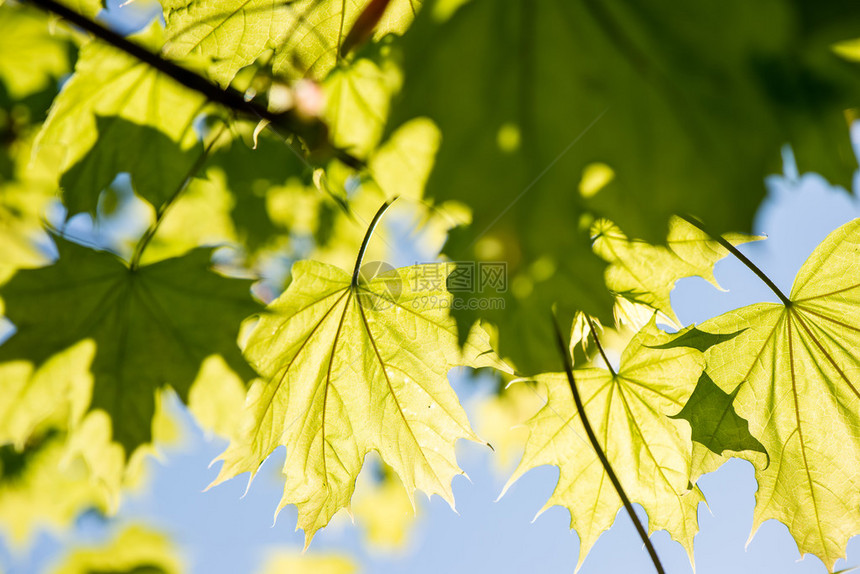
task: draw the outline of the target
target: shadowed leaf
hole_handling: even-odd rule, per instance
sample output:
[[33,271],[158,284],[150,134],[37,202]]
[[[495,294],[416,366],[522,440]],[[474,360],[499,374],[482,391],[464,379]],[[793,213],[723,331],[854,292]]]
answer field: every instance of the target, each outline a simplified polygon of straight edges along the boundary
[[[736,395],[723,392],[710,378],[707,374],[703,372],[693,393],[681,411],[671,418],[688,420],[692,429],[693,450],[692,483],[701,475],[716,469],[724,460],[723,455],[732,452],[752,451],[767,454],[762,444],[750,434],[748,422],[736,414],[732,404]],[[708,454],[719,455],[714,457]]]
[[27,360],[39,365],[82,340],[92,339],[97,347],[91,368],[94,378],[90,410],[101,409],[111,416],[113,438],[123,446],[128,456],[139,446],[150,441],[156,391],[166,385],[172,386],[184,401],[204,359],[213,354],[220,354],[234,370],[249,378],[252,372],[242,358],[236,342],[240,321],[260,309],[249,296],[250,281],[226,278],[209,270],[210,252],[202,248],[183,256],[132,270],[112,255],[58,240],[59,260],[52,266],[20,272],[0,290],[8,305],[8,316],[18,331],[0,347],[0,361]]

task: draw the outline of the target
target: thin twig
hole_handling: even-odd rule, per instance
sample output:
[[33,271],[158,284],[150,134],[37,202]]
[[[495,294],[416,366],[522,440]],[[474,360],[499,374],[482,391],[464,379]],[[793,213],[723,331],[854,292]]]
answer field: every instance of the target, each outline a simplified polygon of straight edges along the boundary
[[574,377],[570,355],[554,314],[551,318],[554,328],[558,347],[563,359],[564,367],[573,396],[577,411],[590,442],[596,454],[620,498],[648,552],[656,569],[659,574],[666,574],[646,531],[635,512],[613,469],[601,447],[588,420]]
[[600,342],[595,326],[591,317],[587,313],[583,313],[588,324],[598,350],[607,368],[614,378],[616,373],[607,356]]
[[196,174],[201,169],[208,158],[214,146],[226,129],[227,125],[222,122],[209,143],[188,171],[180,184],[174,191],[157,209],[155,220],[146,231],[136,245],[130,261],[129,268],[133,271],[139,267],[142,254],[154,236],[167,213],[187,188]]
[[398,197],[396,196],[383,204],[376,213],[367,229],[358,253],[355,265],[351,284],[353,288],[357,288],[359,279],[360,268],[363,258],[371,237],[382,216]]
[[682,219],[700,230],[709,236],[732,254],[761,279],[778,297],[786,307],[791,307],[791,301],[775,284],[769,277],[733,245],[719,234],[712,233],[702,222],[695,218],[682,215]]

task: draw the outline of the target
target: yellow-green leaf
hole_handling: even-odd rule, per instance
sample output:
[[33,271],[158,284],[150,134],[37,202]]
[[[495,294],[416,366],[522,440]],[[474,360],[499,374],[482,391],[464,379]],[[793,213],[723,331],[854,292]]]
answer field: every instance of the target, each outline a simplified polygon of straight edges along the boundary
[[109,504],[105,491],[94,481],[85,465],[80,460],[64,461],[64,439],[58,435],[39,438],[18,452],[12,445],[0,446],[0,529],[16,545],[27,544],[40,529],[62,530],[69,527],[78,514],[89,508],[96,507],[104,511],[108,510]]
[[375,551],[395,553],[404,549],[413,537],[413,529],[416,519],[416,510],[400,481],[389,468],[385,467],[381,469],[382,477],[368,477],[366,473],[359,479],[351,507],[352,515],[362,527],[366,543]]
[[[0,148],[0,254],[0,284],[6,281],[17,269],[38,267],[46,264],[49,259],[41,246],[49,242],[43,227],[45,211],[54,196],[55,187],[45,172],[48,165],[41,161],[30,161],[33,137],[33,125],[17,125],[14,112],[9,118],[12,122],[11,131],[18,134]],[[10,170],[6,173],[4,164],[8,161]]]
[[322,85],[325,94],[326,104],[322,115],[330,129],[330,138],[333,144],[360,157],[365,157],[379,144],[387,118],[391,95],[400,88],[401,75],[399,70],[390,59],[381,59],[377,62],[366,58],[361,58],[347,66],[340,67],[332,71]]
[[544,387],[517,383],[508,386],[498,394],[478,402],[475,414],[475,428],[492,445],[494,453],[492,460],[494,470],[507,475],[521,456],[528,437],[528,430],[524,423],[546,403],[546,397],[539,393]]
[[[223,85],[229,84],[239,70],[273,50],[275,71],[291,79],[309,77],[320,80],[337,64],[340,48],[352,25],[368,2],[343,2],[336,0],[300,0],[292,2],[280,2],[268,0],[171,0],[164,3],[168,39],[167,54],[176,58],[196,54],[213,59],[210,75]],[[402,34],[410,24],[420,4],[420,0],[393,0],[377,26],[374,37],[379,38],[389,33]]]
[[47,88],[54,81],[67,71],[70,65],[70,44],[66,39],[50,34],[47,17],[26,6],[6,4],[0,7],[0,81],[12,99],[19,99]]
[[860,279],[860,218],[834,231],[813,253],[799,271],[790,294],[790,306],[763,302],[733,311],[699,325],[699,330],[716,335],[742,332],[707,351],[707,373],[724,392],[735,396],[733,404],[738,415],[749,421],[749,432],[762,443],[770,457],[770,464],[756,467],[757,490],[753,532],[767,519],[775,518],[787,525],[802,554],[815,553],[831,571],[836,560],[844,555],[847,540],[860,531],[860,334]]
[[[652,349],[670,338],[652,320],[631,341],[623,353],[618,374],[599,368],[575,369],[574,374],[589,421],[607,458],[632,502],[641,504],[648,514],[650,531],[665,530],[685,547],[692,561],[693,539],[698,529],[697,506],[704,499],[697,487],[690,488],[691,429],[687,422],[668,417],[680,410],[692,393],[704,365],[702,354],[691,348]],[[544,509],[554,505],[566,507],[571,513],[571,526],[580,537],[579,566],[600,535],[611,526],[622,503],[588,440],[575,406],[566,375],[552,372],[534,378],[547,389],[547,404],[527,423],[530,433],[523,457],[505,489],[531,468],[546,464],[559,466],[559,481]]]
[[245,355],[265,380],[256,381],[249,392],[240,440],[234,441],[220,457],[224,462],[217,483],[247,471],[255,474],[261,462],[278,446],[286,445],[285,490],[279,508],[292,503],[298,507],[298,524],[305,532],[307,542],[340,509],[348,506],[365,454],[373,449],[398,474],[411,500],[416,489],[441,496],[453,505],[452,478],[461,472],[455,458],[455,442],[462,437],[478,441],[447,379],[447,372],[456,365],[504,367],[491,351],[485,333],[478,330],[462,351],[457,344],[456,325],[448,313],[451,297],[445,289],[444,264],[421,265],[375,274],[352,285],[350,275],[337,268],[315,261],[302,261],[293,266],[292,281],[287,291],[270,305],[246,343]]
[[35,370],[31,361],[19,360],[0,363],[0,378],[3,382],[3,391],[0,395],[0,444],[10,443],[21,449],[37,428],[43,426],[67,429],[70,421],[78,417],[86,408],[92,381],[89,369],[95,350],[91,341],[82,341],[61,352],[50,357]]
[[[596,253],[609,264],[605,272],[606,285],[614,292],[630,300],[650,306],[678,322],[677,317],[671,307],[670,294],[676,281],[685,277],[700,276],[720,288],[713,274],[714,264],[729,253],[702,231],[678,217],[671,217],[666,245],[652,245],[643,241],[631,240],[613,223],[602,218],[592,226],[593,247]],[[725,235],[726,240],[736,245],[763,238],[734,233]]]
[[[192,124],[206,102],[204,97],[186,88],[144,63],[106,44],[92,41],[82,48],[74,73],[55,100],[36,144],[38,153],[59,154],[60,183],[63,188],[65,203],[71,212],[96,212],[99,194],[120,172],[129,172],[135,192],[158,208],[182,184],[192,163],[199,153],[192,150],[199,144]],[[133,39],[150,49],[157,50],[162,45],[162,32],[155,24]]]
[[368,168],[375,182],[382,190],[385,197],[397,196],[419,202],[423,199],[424,186],[431,171],[441,138],[440,132],[433,123],[425,119],[419,119],[404,124],[385,141],[374,153],[369,162]]
[[244,400],[246,393],[245,383],[219,355],[212,355],[204,361],[197,378],[192,385],[189,393],[188,402],[189,411],[193,414],[198,424],[207,432],[224,437],[234,438],[240,421],[241,410],[236,408],[236,404],[241,404]]

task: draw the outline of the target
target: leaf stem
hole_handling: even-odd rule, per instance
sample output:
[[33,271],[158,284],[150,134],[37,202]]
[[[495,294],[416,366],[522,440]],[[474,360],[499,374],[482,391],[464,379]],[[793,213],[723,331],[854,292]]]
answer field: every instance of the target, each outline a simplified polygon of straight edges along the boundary
[[157,231],[168,211],[175,203],[191,182],[193,178],[202,167],[209,156],[214,146],[226,128],[226,124],[222,123],[214,134],[211,140],[186,174],[179,186],[175,189],[171,196],[164,201],[157,209],[155,220],[146,231],[136,245],[129,264],[129,268],[132,272],[139,268],[141,256]]
[[647,550],[656,569],[659,574],[666,574],[664,570],[655,549],[651,543],[647,533],[635,512],[613,469],[601,447],[588,420],[575,380],[569,351],[563,337],[554,313],[551,316],[559,351],[562,356],[564,367],[573,396],[577,411],[579,415],[590,442],[621,500]]
[[760,269],[733,245],[719,234],[714,234],[700,221],[694,217],[682,215],[682,219],[708,235],[733,255],[761,279],[777,296],[786,307],[790,307],[792,305],[791,301],[761,269]]
[[387,209],[399,198],[396,196],[385,202],[377,211],[369,225],[359,250],[356,261],[352,278],[351,287],[357,288],[358,284],[360,269],[363,258],[371,237],[376,227]]
[[[201,75],[142,47],[114,31],[54,0],[25,0],[45,11],[54,14],[164,74],[180,84],[202,95],[211,101],[224,106],[237,112],[270,122],[274,126],[283,127],[292,133],[302,136],[312,145],[320,145],[322,142],[316,140],[324,139],[327,146],[327,127],[320,121],[310,123],[296,117],[290,112],[274,112],[252,100],[246,100],[241,92],[230,86],[223,88]],[[336,157],[352,167],[360,168],[364,163],[343,150],[331,148]]]
[[598,334],[592,319],[587,313],[583,313],[586,319],[598,350],[607,368],[614,378],[617,375],[609,360],[599,339]]

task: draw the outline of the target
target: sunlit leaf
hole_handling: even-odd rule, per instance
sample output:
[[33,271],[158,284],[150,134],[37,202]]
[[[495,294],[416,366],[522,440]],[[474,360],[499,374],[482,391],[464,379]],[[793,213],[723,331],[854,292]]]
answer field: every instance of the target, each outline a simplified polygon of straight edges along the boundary
[[438,276],[444,265],[422,265],[373,274],[352,285],[350,275],[337,268],[314,261],[302,261],[293,266],[291,284],[260,319],[245,348],[246,357],[265,380],[255,382],[249,392],[241,436],[220,457],[224,462],[216,483],[245,472],[256,473],[261,462],[280,444],[288,447],[284,471],[286,483],[280,507],[294,503],[298,508],[298,525],[305,531],[306,543],[340,509],[348,506],[365,454],[374,449],[402,480],[411,499],[416,489],[439,495],[453,505],[452,478],[461,472],[455,460],[455,442],[461,438],[479,440],[470,427],[465,414],[447,380],[447,372],[456,365],[505,367],[494,356],[479,329],[461,352],[456,339],[456,327],[447,310],[451,297],[445,290],[444,275],[432,284],[421,279]]
[[[121,172],[129,172],[135,191],[157,208],[182,185],[194,160],[200,153],[193,123],[205,104],[203,96],[191,91],[144,63],[108,45],[98,42],[90,42],[82,48],[74,73],[56,99],[36,143],[39,153],[59,153],[60,184],[64,191],[64,201],[72,213],[85,212],[95,214],[100,192]],[[150,49],[159,49],[162,41],[160,27],[155,24],[133,39]]]
[[41,14],[26,6],[5,4],[0,7],[0,81],[11,98],[18,99],[40,91],[48,87],[63,74],[67,72],[70,65],[70,46],[67,40],[50,33],[47,19]]
[[235,438],[238,430],[242,411],[236,407],[244,402],[246,391],[244,382],[220,356],[214,355],[204,360],[197,378],[191,386],[188,399],[189,410],[203,429],[223,437]]
[[89,369],[95,350],[93,342],[83,341],[47,359],[34,371],[33,364],[25,360],[10,361],[0,364],[0,378],[3,382],[3,391],[0,395],[0,444],[10,443],[21,449],[38,427],[68,429],[71,422],[80,416],[86,408],[92,381]]
[[333,70],[322,85],[326,100],[323,116],[331,132],[330,138],[332,143],[360,157],[365,157],[378,145],[383,133],[388,114],[392,94],[400,87],[401,71],[391,60],[380,58],[376,61],[364,57],[346,66]]
[[[694,537],[698,530],[697,507],[705,499],[697,487],[689,488],[691,445],[689,424],[668,416],[680,410],[693,392],[704,365],[702,354],[692,349],[652,349],[670,338],[652,321],[630,341],[622,357],[618,374],[599,368],[575,369],[574,374],[589,421],[601,446],[631,501],[642,505],[648,514],[649,531],[665,530],[687,550],[692,562]],[[566,507],[571,512],[571,526],[580,537],[579,566],[601,534],[611,526],[622,503],[588,440],[575,406],[566,374],[542,374],[534,379],[547,388],[547,403],[527,424],[530,432],[523,457],[505,489],[531,468],[546,464],[559,466],[559,482],[544,509],[554,505]]]
[[68,528],[80,513],[90,508],[96,508],[106,511],[109,506],[107,494],[92,478],[85,465],[79,460],[64,463],[63,456],[65,452],[63,436],[54,436],[39,438],[19,452],[12,445],[0,446],[0,528],[15,546],[27,545],[39,531],[47,529],[56,531]]
[[[262,0],[170,0],[163,3],[167,25],[166,33],[169,41],[166,50],[168,55],[176,57],[197,54],[213,59],[210,75],[224,85],[229,84],[238,71],[268,53],[274,52],[273,64],[276,72],[294,80],[305,76],[320,80],[336,65],[342,42],[368,1],[342,2],[335,0],[300,0],[289,2]],[[420,4],[420,0],[393,0],[376,28],[375,38],[391,33],[400,34],[409,26]]]
[[494,453],[492,459],[493,467],[500,473],[508,474],[521,456],[529,434],[525,422],[546,404],[545,392],[542,396],[543,387],[517,382],[508,386],[498,394],[480,401],[475,408],[475,430],[492,445]]
[[[671,307],[670,294],[677,280],[687,277],[700,276],[719,288],[713,273],[714,263],[728,255],[727,251],[703,232],[680,218],[674,217],[670,221],[669,233],[665,245],[651,245],[645,242],[628,239],[617,226],[605,219],[597,221],[591,229],[594,251],[608,263],[605,279],[608,289],[635,302],[643,304],[661,312],[678,322],[677,317]],[[761,239],[740,234],[728,234],[725,238],[734,245]]]
[[796,277],[789,297],[791,306],[760,302],[699,324],[701,333],[717,335],[741,333],[707,349],[707,373],[723,392],[735,398],[732,404],[738,416],[749,421],[749,433],[761,443],[771,457],[766,462],[752,453],[742,455],[756,462],[757,487],[753,531],[770,517],[786,523],[802,554],[815,553],[830,570],[837,559],[844,556],[847,540],[860,530],[860,394],[860,351],[860,325],[856,306],[860,305],[860,285],[857,280],[860,261],[860,220],[855,220],[832,232],[804,263]]
[[[390,553],[408,550],[408,542],[415,537],[416,510],[399,479],[391,470],[386,468],[382,473],[382,477],[378,481],[372,478],[363,481],[359,479],[351,506],[351,512],[357,523],[361,525],[367,545],[374,550]],[[361,478],[368,478],[365,474]]]
[[43,228],[45,212],[55,196],[55,186],[50,175],[50,164],[40,158],[30,161],[35,126],[29,123],[33,118],[19,117],[20,107],[14,106],[6,119],[10,122],[0,152],[0,255],[0,283],[4,282],[16,269],[39,267],[50,261],[44,249],[50,242]]
[[269,556],[259,574],[280,574],[284,573],[297,574],[356,574],[359,570],[355,562],[351,559],[344,556],[323,554],[318,555],[283,552],[279,552]]

